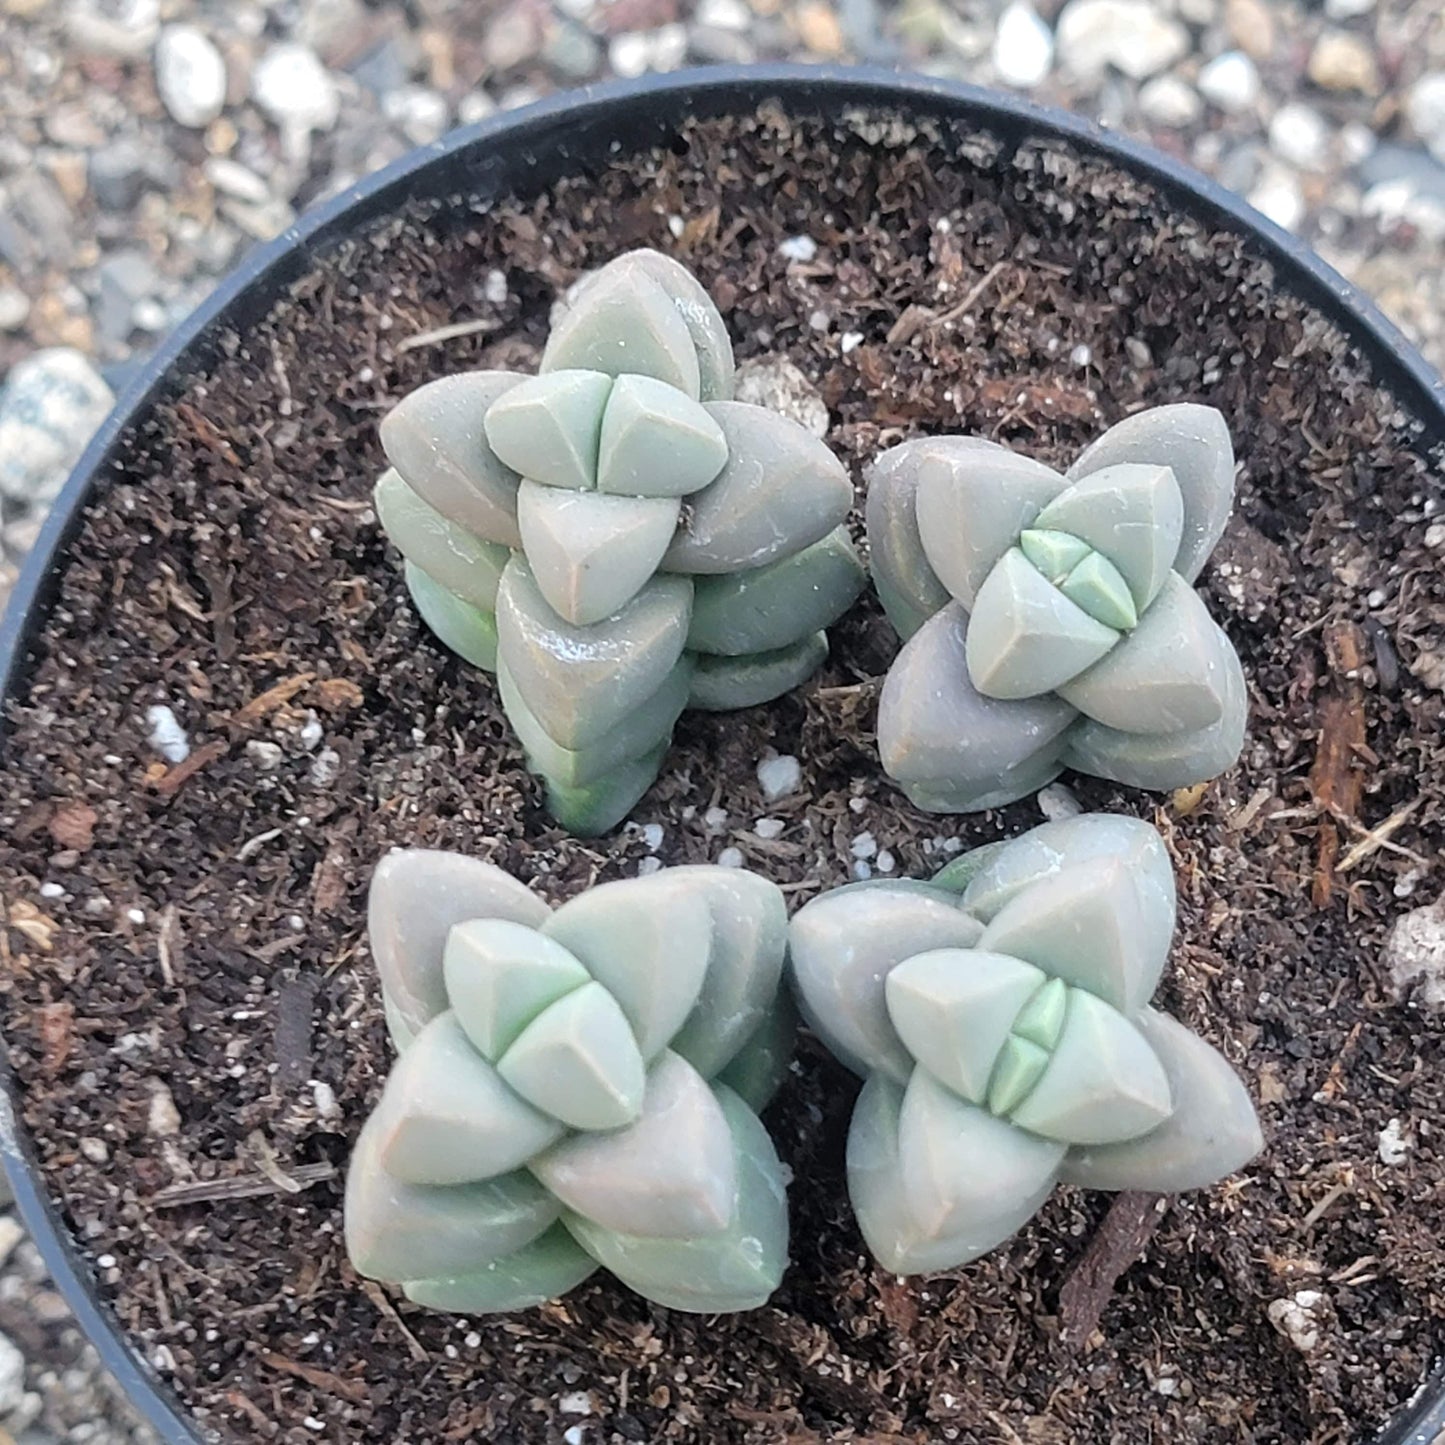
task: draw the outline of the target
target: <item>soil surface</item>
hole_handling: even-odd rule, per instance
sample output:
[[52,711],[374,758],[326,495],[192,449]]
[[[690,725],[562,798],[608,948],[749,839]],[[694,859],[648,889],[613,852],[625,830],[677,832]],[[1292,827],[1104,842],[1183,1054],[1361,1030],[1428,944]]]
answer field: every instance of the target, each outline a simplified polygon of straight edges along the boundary
[[[1318,316],[1284,298],[1234,238],[1203,234],[1125,178],[1059,154],[939,144],[886,125],[840,134],[770,116],[696,126],[670,147],[530,200],[412,217],[319,264],[284,305],[145,421],[68,554],[57,602],[4,748],[0,954],[9,1040],[45,1170],[118,1315],[209,1429],[245,1441],[884,1442],[1338,1442],[1364,1439],[1411,1397],[1445,1345],[1445,1043],[1441,1014],[1393,991],[1377,960],[1390,919],[1434,891],[1445,824],[1445,572],[1425,541],[1442,489],[1415,452],[1407,420]],[[1084,806],[1133,812],[1161,827],[1179,867],[1182,928],[1160,1001],[1231,1056],[1260,1102],[1268,1149],[1236,1179],[1161,1206],[1128,1195],[1104,1232],[1110,1197],[1063,1188],[1009,1246],[950,1275],[900,1281],[870,1263],[847,1207],[840,1160],[855,1084],[808,1042],[768,1120],[793,1178],[793,1265],[768,1308],[718,1320],[665,1312],[602,1280],[538,1312],[489,1321],[431,1315],[351,1274],[339,1238],[342,1169],[391,1059],[362,928],[368,871],[392,843],[454,847],[494,860],[558,902],[597,880],[737,850],[801,901],[870,867],[922,877],[957,850],[1037,823],[1034,803],[966,820],[917,815],[881,775],[871,737],[877,687],[897,641],[871,601],[836,629],[829,668],[800,694],[738,716],[685,718],[660,781],[624,831],[579,843],[548,825],[486,678],[445,654],[418,625],[368,503],[379,415],[412,386],[457,367],[533,363],[554,297],[581,271],[634,244],[661,245],[695,268],[728,317],[740,358],[784,354],[816,381],[833,419],[829,439],[856,471],[878,449],[920,431],[975,431],[1062,465],[1105,425],[1141,405],[1195,398],[1225,411],[1242,461],[1240,512],[1201,585],[1246,662],[1253,724],[1241,765],[1213,786],[1164,799],[1072,778]],[[766,802],[754,770],[770,748],[802,761],[802,791]],[[169,706],[189,735],[189,758],[168,764],[151,749],[147,708]],[[466,337],[406,344],[460,318],[483,323]],[[819,242],[812,260],[789,260],[778,243],[801,233]]]

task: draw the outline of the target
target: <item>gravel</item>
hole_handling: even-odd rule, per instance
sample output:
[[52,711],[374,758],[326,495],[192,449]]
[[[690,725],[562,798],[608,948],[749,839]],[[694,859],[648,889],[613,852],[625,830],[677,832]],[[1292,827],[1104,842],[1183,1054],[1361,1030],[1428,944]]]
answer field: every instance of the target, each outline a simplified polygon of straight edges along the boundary
[[[1063,104],[1158,144],[1235,187],[1373,294],[1438,365],[1445,360],[1445,45],[1435,0],[995,0],[907,0],[534,0],[505,0],[472,9],[454,0],[229,0],[0,0],[0,114],[0,538],[0,600],[66,473],[120,385],[166,328],[196,304],[249,246],[280,231],[305,207],[444,131],[567,85],[695,63],[780,58],[901,63]],[[137,1445],[146,1439],[100,1374],[13,1216],[0,1212],[0,1433],[28,1445]],[[1392,987],[1445,998],[1445,902],[1403,915],[1381,966]],[[827,406],[808,377],[762,359],[741,382],[817,429],[827,425]],[[1328,1300],[1283,1294],[1273,1322],[1294,1350],[1312,1349],[1330,1330]],[[806,270],[819,242],[802,237],[796,260],[800,323],[831,331],[826,294],[814,292]],[[275,761],[256,743],[246,756],[260,777]],[[726,847],[718,861],[741,862],[739,849]],[[1420,896],[1438,895],[1438,874]]]

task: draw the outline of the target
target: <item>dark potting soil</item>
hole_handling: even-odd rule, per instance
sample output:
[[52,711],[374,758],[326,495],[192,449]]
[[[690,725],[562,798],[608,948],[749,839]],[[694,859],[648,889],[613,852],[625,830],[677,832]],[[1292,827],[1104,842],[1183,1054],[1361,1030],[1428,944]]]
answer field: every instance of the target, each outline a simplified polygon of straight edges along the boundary
[[[940,143],[893,125],[797,126],[769,116],[694,126],[671,147],[520,202],[411,216],[319,263],[287,302],[142,423],[75,543],[3,754],[6,1031],[45,1172],[119,1317],[204,1425],[228,1439],[347,1442],[537,1441],[876,1442],[1336,1442],[1364,1440],[1411,1396],[1445,1346],[1445,1044],[1441,1012],[1391,994],[1378,959],[1390,920],[1435,894],[1445,821],[1445,570],[1423,540],[1441,488],[1415,453],[1407,421],[1320,317],[1283,296],[1234,238],[1204,234],[1122,175],[1057,152]],[[662,246],[694,266],[727,315],[741,358],[783,354],[817,382],[832,414],[831,442],[855,469],[880,448],[921,431],[977,431],[1062,465],[1105,425],[1141,405],[1193,398],[1223,408],[1242,459],[1241,510],[1201,585],[1246,661],[1252,733],[1240,766],[1216,784],[1168,799],[1072,779],[1086,807],[1134,812],[1162,829],[1179,867],[1182,923],[1162,1002],[1228,1053],[1261,1103],[1265,1154],[1219,1188],[1166,1201],[1061,1190],[1016,1240],[958,1272],[901,1282],[870,1263],[847,1207],[840,1161],[855,1084],[808,1042],[768,1121],[792,1171],[793,1265],[768,1308],[712,1320],[659,1310],[601,1278],[551,1307],[490,1321],[431,1315],[352,1275],[341,1244],[341,1171],[391,1059],[362,927],[368,871],[390,844],[456,847],[497,861],[555,901],[646,864],[710,860],[731,846],[801,901],[851,877],[872,836],[874,869],[924,876],[957,850],[1037,823],[1033,802],[974,819],[920,816],[881,776],[871,735],[877,686],[897,643],[871,601],[838,627],[828,669],[799,694],[738,716],[685,718],[661,780],[635,811],[636,827],[583,843],[549,827],[486,678],[445,654],[418,625],[368,503],[379,416],[409,388],[455,367],[533,364],[555,294],[584,269],[638,243]],[[147,745],[147,707],[169,705],[190,734],[190,759],[169,767]],[[769,748],[801,760],[802,790],[768,803],[754,773]],[[1270,1322],[1270,1304],[1304,1293],[1295,1344]],[[815,259],[789,262],[777,247],[793,234],[817,239]],[[457,340],[416,340],[461,318],[478,324]]]

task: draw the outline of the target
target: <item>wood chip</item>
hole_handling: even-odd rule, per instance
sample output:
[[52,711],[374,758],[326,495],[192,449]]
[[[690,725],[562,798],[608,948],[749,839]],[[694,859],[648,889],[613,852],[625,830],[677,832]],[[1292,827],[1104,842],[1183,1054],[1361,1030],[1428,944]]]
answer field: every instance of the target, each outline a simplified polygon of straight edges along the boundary
[[278,683],[250,700],[234,713],[229,721],[233,728],[243,729],[251,727],[291,700],[295,695],[314,681],[316,675],[312,672],[297,674]]
[[98,816],[94,808],[78,799],[66,799],[58,803],[48,822],[48,830],[52,839],[59,847],[71,849],[83,853],[89,850],[93,843],[94,831]]
[[[178,1208],[201,1203],[226,1202],[293,1191],[284,1189],[270,1176],[259,1172],[207,1180],[187,1181],[168,1186],[156,1192],[150,1199],[151,1206],[161,1209]],[[304,1189],[332,1179],[337,1175],[336,1167],[328,1162],[296,1166],[288,1172],[288,1181]]]
[[184,783],[229,752],[230,743],[223,739],[213,739],[192,750],[186,759],[152,780],[150,785],[157,793],[167,797],[174,795]]
[[1315,867],[1311,887],[1311,899],[1317,908],[1327,907],[1332,899],[1338,868],[1340,837],[1337,819],[1355,822],[1364,784],[1361,756],[1368,746],[1363,686],[1358,673],[1366,659],[1366,639],[1358,625],[1348,622],[1330,624],[1324,629],[1323,640],[1333,682],[1319,709],[1319,740],[1309,778],[1311,794],[1324,813],[1319,822]]
[[1095,1332],[1119,1278],[1140,1258],[1163,1216],[1166,1197],[1153,1192],[1123,1191],[1116,1196],[1104,1219],[1083,1252],[1070,1267],[1060,1290],[1061,1339],[1075,1346],[1086,1345]]
[[368,1400],[369,1391],[362,1380],[344,1378],[331,1371],[290,1359],[270,1351],[261,1351],[258,1356],[263,1363],[273,1369],[303,1380],[326,1393],[334,1394],[351,1401],[359,1403]]

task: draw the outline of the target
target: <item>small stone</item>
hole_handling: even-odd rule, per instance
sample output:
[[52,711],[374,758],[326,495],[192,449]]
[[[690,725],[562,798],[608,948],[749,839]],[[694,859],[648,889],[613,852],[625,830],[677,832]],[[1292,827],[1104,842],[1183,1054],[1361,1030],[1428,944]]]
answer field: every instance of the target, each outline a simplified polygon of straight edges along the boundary
[[744,32],[754,23],[752,13],[743,0],[700,0],[693,14],[694,24],[729,31]]
[[1375,8],[1375,0],[1325,0],[1324,10],[1327,18],[1337,21],[1347,21],[1373,12]]
[[517,68],[537,55],[542,43],[541,9],[525,0],[515,0],[500,9],[489,22],[482,36],[482,56],[491,70],[502,71]]
[[744,858],[741,850],[733,846],[724,848],[719,854],[716,861],[718,866],[728,868],[740,868],[744,866]]
[[283,752],[280,746],[271,742],[259,740],[249,740],[246,745],[246,754],[250,761],[261,771],[273,771],[280,766],[283,756]]
[[0,1268],[7,1263],[16,1248],[26,1236],[24,1228],[15,1217],[8,1215],[0,1215]]
[[843,31],[836,12],[825,0],[807,0],[797,8],[795,19],[798,35],[805,48],[815,54],[829,58],[836,58],[842,54],[844,47]]
[[1186,81],[1171,73],[1152,78],[1140,89],[1139,102],[1141,111],[1151,122],[1173,129],[1181,129],[1197,123],[1202,114],[1203,106],[1200,96]]
[[152,1080],[151,1098],[148,1116],[148,1132],[156,1137],[172,1137],[180,1131],[182,1120],[169,1087],[162,1080]]
[[1265,61],[1271,57],[1275,46],[1276,34],[1274,14],[1266,0],[1225,0],[1225,26],[1233,45],[1256,61]]
[[1266,164],[1248,197],[1249,203],[1270,220],[1283,229],[1291,231],[1296,230],[1305,217],[1306,206],[1304,197],[1298,181],[1292,172],[1276,164]]
[[1433,904],[1411,911],[1397,919],[1386,939],[1382,959],[1384,971],[1398,999],[1418,984],[1415,995],[1426,1005],[1445,1004],[1445,895]]
[[0,1418],[10,1415],[22,1406],[25,1395],[25,1357],[7,1335],[0,1334]]
[[830,423],[828,408],[818,388],[789,358],[778,354],[750,359],[737,368],[734,384],[735,399],[772,410],[797,422],[814,436],[821,439],[826,436]]
[[[73,0],[65,13],[65,29],[72,44],[78,53],[130,60],[140,60],[153,48],[160,28],[160,0]],[[55,0],[46,0],[47,5],[53,5]]]
[[329,747],[319,751],[313,759],[308,776],[313,787],[324,788],[329,787],[339,775],[341,761],[339,753]]
[[337,122],[339,103],[334,80],[313,51],[299,44],[283,43],[272,47],[257,64],[252,77],[251,94],[259,108],[282,130],[300,133],[328,130]]
[[860,859],[871,859],[878,855],[878,846],[875,836],[870,832],[864,832],[855,836],[850,845],[850,851],[853,857]]
[[82,1156],[89,1162],[96,1164],[102,1164],[108,1161],[110,1154],[109,1148],[105,1141],[96,1137],[82,1137],[79,1142],[79,1150]]
[[1239,50],[1224,52],[1212,60],[1201,70],[1198,81],[1199,92],[1213,105],[1228,114],[1238,114],[1251,108],[1258,102],[1262,89],[1258,69],[1249,55]]
[[30,302],[28,296],[16,286],[0,285],[0,331],[11,333],[18,331],[25,323],[30,313]]
[[687,47],[687,29],[680,24],[668,24],[651,31],[630,31],[615,36],[609,44],[608,57],[611,68],[622,77],[636,77],[651,71],[669,71],[677,68],[685,58]]
[[1070,0],[1057,20],[1056,45],[1061,66],[1080,80],[1101,80],[1110,66],[1138,82],[1165,70],[1187,54],[1190,46],[1189,33],[1179,21],[1163,13],[1149,0]]
[[14,366],[0,392],[0,494],[14,501],[32,505],[45,505],[55,498],[92,434],[108,414],[114,398],[110,388],[84,355],[71,348],[59,347],[38,351]]
[[1003,84],[1022,89],[1032,88],[1042,82],[1052,66],[1054,50],[1054,34],[1027,0],[1012,0],[1000,17],[992,51],[994,73]]
[[569,80],[585,80],[596,72],[602,61],[602,49],[598,41],[585,27],[571,23],[557,23],[549,28],[542,50],[542,59],[556,71]]
[[761,839],[770,841],[779,837],[785,830],[786,824],[783,819],[768,817],[756,819],[753,830],[755,835]]
[[818,243],[809,235],[794,235],[783,240],[777,247],[778,254],[788,261],[808,263],[814,260],[818,251]]
[[399,128],[404,136],[415,145],[428,145],[445,132],[449,124],[449,109],[445,96],[423,85],[405,85],[387,94],[382,105],[387,119]]
[[157,90],[167,111],[177,123],[190,128],[203,128],[220,115],[225,103],[227,84],[225,64],[220,52],[204,32],[190,24],[170,24],[162,30],[156,46],[154,65]]
[[1054,783],[1042,788],[1036,797],[1040,810],[1047,821],[1054,822],[1080,815],[1085,809],[1073,790],[1061,783]]
[[771,802],[797,791],[801,784],[802,775],[801,766],[797,758],[790,755],[783,755],[764,759],[756,766],[757,777],[766,800]]
[[1445,71],[1432,71],[1424,74],[1412,85],[1406,98],[1405,109],[1412,128],[1437,159],[1445,160]]
[[590,1393],[583,1391],[576,1391],[562,1396],[558,1402],[558,1409],[560,1413],[576,1415],[589,1415],[593,1413],[594,1407]]
[[170,707],[161,703],[147,708],[146,717],[149,730],[148,740],[152,749],[168,762],[178,765],[190,755],[190,743],[185,730]]
[[1329,158],[1331,131],[1323,117],[1315,109],[1300,103],[1292,102],[1281,106],[1272,119],[1269,128],[1269,144],[1277,156],[1302,170],[1316,171],[1324,168]]
[[119,139],[92,151],[88,164],[88,177],[91,194],[100,206],[109,210],[127,210],[140,198],[150,178],[146,154],[139,142],[129,139]]
[[1340,92],[1378,93],[1380,85],[1379,71],[1373,52],[1361,37],[1349,32],[1330,30],[1321,34],[1311,51],[1307,68],[1308,79],[1325,89]]
[[213,156],[206,161],[203,170],[205,177],[218,192],[252,205],[263,205],[270,199],[270,191],[266,181],[254,171],[226,156]]
[[1377,1150],[1380,1161],[1387,1166],[1396,1167],[1404,1164],[1408,1156],[1412,1141],[1404,1131],[1398,1118],[1391,1118],[1383,1130],[1378,1134]]
[[1300,1353],[1309,1353],[1318,1347],[1326,1297],[1319,1290],[1299,1290],[1290,1298],[1274,1300],[1268,1307],[1267,1315],[1271,1323]]

